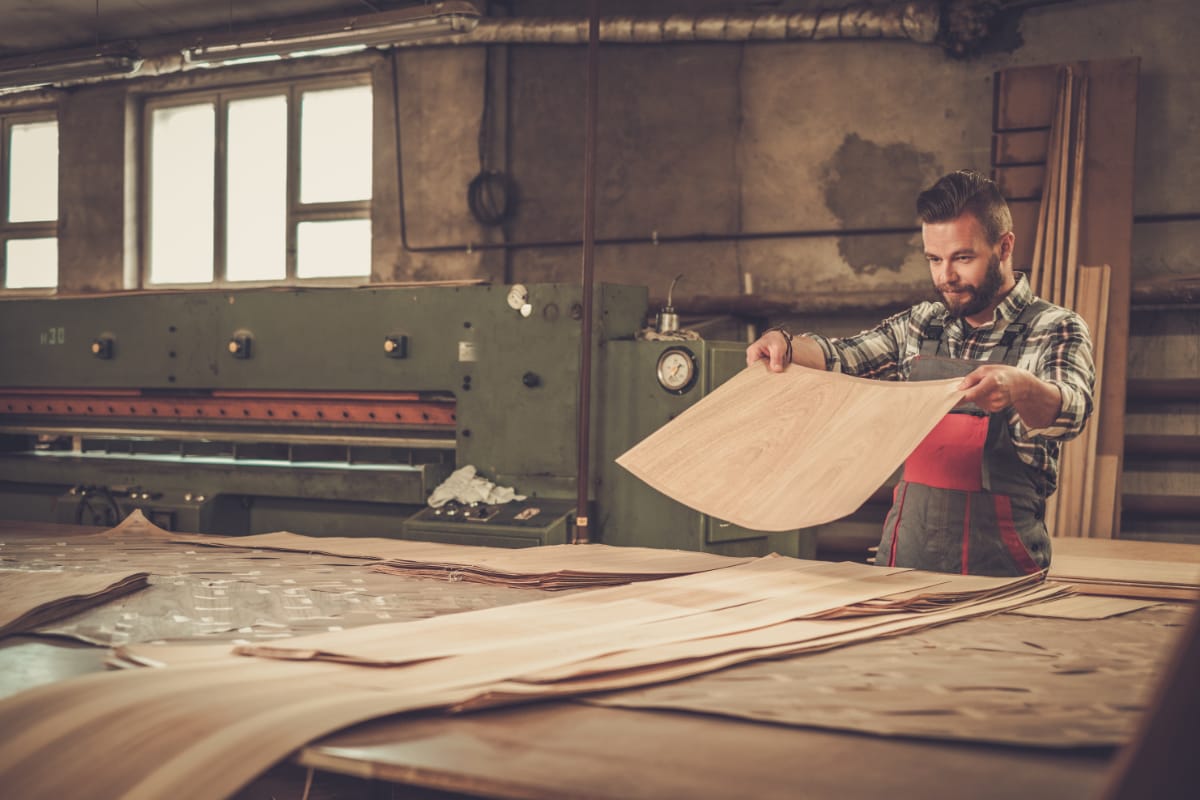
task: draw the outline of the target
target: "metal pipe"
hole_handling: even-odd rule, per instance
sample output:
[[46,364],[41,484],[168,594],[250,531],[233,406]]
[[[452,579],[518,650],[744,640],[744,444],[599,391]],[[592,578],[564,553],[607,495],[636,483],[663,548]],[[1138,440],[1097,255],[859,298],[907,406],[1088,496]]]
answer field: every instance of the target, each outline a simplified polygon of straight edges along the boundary
[[[862,3],[835,9],[821,9],[791,13],[769,12],[745,12],[651,16],[613,16],[599,21],[598,40],[608,43],[639,44],[763,41],[897,39],[929,44],[937,42],[941,26],[939,3],[928,1],[895,3],[885,6]],[[439,45],[526,44],[573,45],[589,42],[591,21],[576,18],[552,17],[497,18],[482,18],[472,32],[425,39],[419,42],[396,42],[397,47]]]
[[585,544],[589,542],[590,521],[589,517],[590,405],[592,361],[591,357],[595,234],[595,168],[598,108],[598,51],[600,26],[599,13],[599,0],[589,0],[589,27],[587,55],[584,167],[584,209],[581,289],[582,293],[581,306],[580,366],[577,429],[577,500],[573,544]]
[[1179,222],[1195,221],[1200,220],[1200,212],[1182,212],[1178,213],[1162,213],[1135,215],[1133,219],[1134,224],[1149,224]]
[[[840,8],[789,13],[771,12],[758,13],[686,14],[653,17],[619,16],[600,20],[600,41],[627,44],[718,43],[744,42],[897,40],[925,44],[941,44],[949,53],[958,55],[973,49],[988,35],[995,12],[993,5],[971,6],[972,0],[961,0],[983,20],[960,31],[947,24],[937,0],[915,0],[881,6],[865,2]],[[495,17],[481,19],[471,32],[386,43],[391,47],[474,46],[494,44],[579,45],[588,41],[589,20],[561,17]],[[141,67],[136,74],[56,80],[55,86],[79,85],[140,77],[168,76],[198,67],[183,56],[183,51],[195,47],[198,34],[194,32],[155,37],[135,43]],[[323,21],[324,28],[361,25],[361,17],[350,17]],[[252,36],[255,29],[241,29],[244,38]],[[45,91],[19,89],[20,94]],[[52,57],[54,53],[39,54],[39,58]]]
[[[653,233],[643,236],[611,237],[594,240],[595,245],[651,245],[655,246],[674,244],[728,242],[793,238],[825,238],[849,236],[912,235],[920,232],[920,228],[913,226],[889,227],[830,229],[799,229],[755,232],[715,233],[704,232],[664,236]],[[405,251],[422,253],[441,252],[470,252],[484,250],[509,250],[578,247],[583,244],[583,239],[567,240],[539,240],[504,242],[478,243],[473,242],[437,245],[412,245],[407,241],[405,220],[401,218],[401,242]]]

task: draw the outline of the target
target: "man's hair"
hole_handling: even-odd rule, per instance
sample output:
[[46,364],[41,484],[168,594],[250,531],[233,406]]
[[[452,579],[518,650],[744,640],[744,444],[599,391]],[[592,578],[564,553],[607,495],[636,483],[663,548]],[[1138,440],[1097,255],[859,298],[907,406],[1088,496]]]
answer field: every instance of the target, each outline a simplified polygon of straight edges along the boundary
[[919,217],[925,224],[947,222],[957,218],[965,212],[972,213],[982,225],[989,244],[995,245],[1002,236],[1012,230],[1012,218],[1008,205],[994,182],[980,173],[968,170],[961,170],[944,175],[933,186],[919,194],[916,204]]

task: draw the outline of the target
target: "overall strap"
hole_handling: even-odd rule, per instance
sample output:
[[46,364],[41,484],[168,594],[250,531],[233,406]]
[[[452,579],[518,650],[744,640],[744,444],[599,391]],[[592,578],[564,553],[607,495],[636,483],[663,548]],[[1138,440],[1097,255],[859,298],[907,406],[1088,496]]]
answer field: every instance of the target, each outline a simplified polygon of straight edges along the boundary
[[1016,360],[1013,356],[1013,348],[1024,341],[1027,331],[1034,319],[1051,304],[1039,298],[1035,298],[1027,304],[1013,321],[1007,325],[1001,336],[1000,342],[992,348],[987,361],[999,363],[1014,364]]
[[[1015,367],[1029,328],[1040,314],[1052,305],[1041,298],[1033,298],[1002,333],[1000,342],[992,348],[987,361],[991,363],[1003,363]],[[1010,441],[1007,435],[1007,414],[992,414],[988,434],[988,449],[993,450]],[[984,487],[988,491],[993,491],[992,472],[996,465],[994,458],[985,458],[983,462],[982,477]],[[1011,444],[1007,444],[1005,449],[1010,451],[1005,461],[1011,468],[1024,469],[1018,463],[1016,453],[1011,451]]]
[[919,355],[924,356],[937,356],[941,354],[945,324],[945,314],[939,317],[932,318],[921,332],[918,341]]

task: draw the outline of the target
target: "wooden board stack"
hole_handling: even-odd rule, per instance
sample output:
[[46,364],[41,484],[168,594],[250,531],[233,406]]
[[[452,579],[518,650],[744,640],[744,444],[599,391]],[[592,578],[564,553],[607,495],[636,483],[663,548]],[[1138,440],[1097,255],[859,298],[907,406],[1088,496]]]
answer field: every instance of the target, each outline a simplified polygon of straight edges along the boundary
[[[986,579],[773,557],[699,574],[565,595],[518,605],[289,640],[284,648],[251,656],[222,653],[160,669],[136,669],[88,676],[23,692],[0,703],[0,729],[23,732],[0,749],[0,783],[13,797],[134,798],[223,798],[296,748],[344,726],[383,716],[422,709],[472,708],[655,683],[766,657],[821,650],[1016,607],[1062,593],[1062,588],[1021,579]],[[880,613],[840,615],[833,612],[879,599],[889,603]],[[173,649],[144,646],[132,649],[169,665]],[[904,595],[928,608],[909,611]]]
[[1087,267],[1079,265],[1080,226],[1084,190],[1088,117],[1088,77],[1068,65],[1059,72],[1055,111],[1051,126],[1030,278],[1036,295],[1078,312],[1085,319],[1092,336],[1097,375],[1094,393],[1098,405],[1082,436],[1064,445],[1060,466],[1059,490],[1048,505],[1046,519],[1053,536],[1112,538],[1115,528],[1118,458],[1097,455],[1101,423],[1102,369],[1104,363],[1111,278],[1111,267]]
[[1200,600],[1200,545],[1134,541],[1095,541],[1084,539],[1067,539],[1054,542],[1054,553],[1049,574],[1052,579],[1069,584],[1078,594],[1163,600]]
[[1054,303],[1070,307],[1075,297],[1077,259],[1083,190],[1087,120],[1087,101],[1088,79],[1067,66],[1059,72],[1055,114],[1052,121],[1030,277],[1035,294]]
[[[1053,535],[1063,537],[1083,537],[1112,538],[1115,511],[1113,498],[1118,490],[1115,458],[1098,455],[1099,418],[1098,409],[1079,437],[1063,445],[1060,457],[1058,492],[1052,497],[1053,503],[1047,514]],[[1080,267],[1077,298],[1071,306],[1086,322],[1092,335],[1093,349],[1096,356],[1096,380],[1093,397],[1100,398],[1103,384],[1103,355],[1106,344],[1107,312],[1111,270],[1106,265],[1098,267]]]

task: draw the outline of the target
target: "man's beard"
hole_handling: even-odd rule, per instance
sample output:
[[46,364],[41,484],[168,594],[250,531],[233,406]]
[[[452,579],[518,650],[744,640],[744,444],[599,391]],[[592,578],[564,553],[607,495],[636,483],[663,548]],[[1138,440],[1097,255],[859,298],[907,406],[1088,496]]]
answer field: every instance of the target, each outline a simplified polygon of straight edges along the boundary
[[987,268],[981,284],[975,287],[965,285],[958,287],[963,294],[949,294],[949,286],[945,284],[937,287],[949,312],[950,316],[958,318],[969,317],[985,310],[995,299],[1003,282],[1003,276],[1000,268],[1001,262],[999,255],[993,254],[989,260]]

